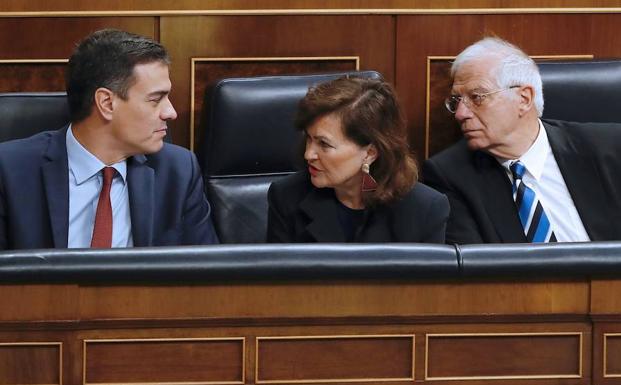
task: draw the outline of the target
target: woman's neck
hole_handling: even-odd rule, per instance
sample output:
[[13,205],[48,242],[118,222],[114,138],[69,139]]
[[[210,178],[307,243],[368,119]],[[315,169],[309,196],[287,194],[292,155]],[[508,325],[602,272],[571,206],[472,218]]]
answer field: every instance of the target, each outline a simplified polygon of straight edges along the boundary
[[358,185],[356,188],[344,189],[335,189],[335,194],[337,199],[344,205],[349,208],[354,209],[365,209],[364,203],[362,197],[362,192]]

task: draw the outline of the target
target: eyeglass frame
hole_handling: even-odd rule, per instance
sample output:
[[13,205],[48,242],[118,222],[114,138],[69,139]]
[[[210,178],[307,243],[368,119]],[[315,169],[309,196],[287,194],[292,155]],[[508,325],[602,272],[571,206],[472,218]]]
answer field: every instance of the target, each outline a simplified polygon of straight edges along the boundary
[[[480,107],[488,96],[502,92],[507,90],[521,87],[521,85],[515,85],[511,86],[484,93],[473,93],[470,95],[477,97],[478,102],[474,101],[471,96],[452,95],[446,98],[444,102],[445,107],[451,114],[455,114],[460,102],[463,102],[468,108],[475,107]],[[449,107],[452,101],[456,101],[454,111]]]

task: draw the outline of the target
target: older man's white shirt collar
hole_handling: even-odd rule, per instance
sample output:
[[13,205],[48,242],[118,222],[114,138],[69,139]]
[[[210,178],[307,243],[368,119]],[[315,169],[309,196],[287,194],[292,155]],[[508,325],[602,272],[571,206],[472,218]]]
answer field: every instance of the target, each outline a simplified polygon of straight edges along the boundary
[[536,139],[529,149],[518,159],[502,161],[500,162],[508,171],[511,164],[519,159],[525,167],[527,172],[536,180],[540,180],[544,171],[546,158],[551,154],[551,149],[545,128],[540,120],[538,120],[539,127],[539,131]]

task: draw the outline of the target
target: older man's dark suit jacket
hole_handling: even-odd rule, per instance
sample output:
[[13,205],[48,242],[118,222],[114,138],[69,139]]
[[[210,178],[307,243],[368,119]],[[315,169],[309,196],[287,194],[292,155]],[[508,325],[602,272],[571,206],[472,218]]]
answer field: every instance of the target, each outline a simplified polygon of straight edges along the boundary
[[[41,133],[26,139],[0,143],[0,249],[66,248],[68,239],[69,196],[66,139],[67,126],[61,130]],[[135,246],[205,244],[218,242],[210,217],[210,207],[204,195],[200,171],[194,155],[186,149],[165,143],[163,149],[156,154],[135,156],[127,159],[127,174],[133,242]]]
[[[267,241],[288,243],[307,242],[345,242],[346,238],[337,216],[337,201],[332,188],[316,188],[312,185],[308,172],[302,171],[271,184],[268,194],[269,207],[268,220]],[[376,207],[367,211],[365,221],[357,233],[354,242],[378,243],[383,242],[410,242],[443,243],[449,208],[447,197],[421,183],[417,183],[407,195],[395,203]]]
[[[447,195],[451,205],[451,213],[447,227],[446,243],[518,243],[526,241],[513,199],[511,182],[502,167],[493,157],[478,151],[469,151],[463,140],[424,162],[423,176],[426,183]],[[549,120],[543,120],[551,148],[572,198],[587,232],[591,240],[621,240],[621,125],[611,124],[578,123]]]

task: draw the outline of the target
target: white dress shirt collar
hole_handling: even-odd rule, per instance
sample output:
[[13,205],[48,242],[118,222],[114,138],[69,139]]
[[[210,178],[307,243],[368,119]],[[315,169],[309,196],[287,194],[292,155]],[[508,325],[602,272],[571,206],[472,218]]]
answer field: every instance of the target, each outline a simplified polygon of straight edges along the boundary
[[[66,143],[69,167],[75,178],[77,185],[80,185],[101,171],[107,165],[102,162],[79,143],[72,132],[72,126],[70,125],[67,132]],[[110,166],[115,168],[117,172],[122,178],[124,183],[126,183],[127,165],[125,159]]]
[[526,170],[535,180],[540,181],[543,174],[547,157],[551,154],[551,149],[546,131],[540,119],[538,120],[539,130],[537,137],[529,149],[518,159],[515,159],[500,161],[502,165],[506,170],[510,170],[510,165],[519,159],[526,169]]

